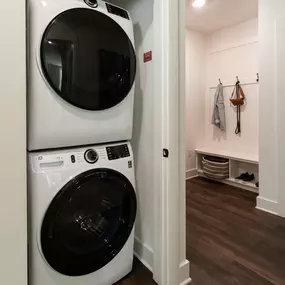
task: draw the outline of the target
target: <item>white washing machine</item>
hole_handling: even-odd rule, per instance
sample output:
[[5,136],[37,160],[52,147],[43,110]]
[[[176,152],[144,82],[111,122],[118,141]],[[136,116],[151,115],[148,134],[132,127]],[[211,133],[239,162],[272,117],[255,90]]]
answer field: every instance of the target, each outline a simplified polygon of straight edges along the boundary
[[100,0],[28,0],[28,150],[37,150],[129,140],[132,136],[134,95],[134,82],[136,71],[136,57],[134,47],[133,23],[128,12],[118,7]]
[[132,268],[134,239],[134,224],[136,215],[137,203],[135,189],[135,181],[133,156],[131,147],[129,143],[107,145],[56,151],[29,153],[29,182],[28,186],[29,206],[29,285],[112,285],[129,273]]

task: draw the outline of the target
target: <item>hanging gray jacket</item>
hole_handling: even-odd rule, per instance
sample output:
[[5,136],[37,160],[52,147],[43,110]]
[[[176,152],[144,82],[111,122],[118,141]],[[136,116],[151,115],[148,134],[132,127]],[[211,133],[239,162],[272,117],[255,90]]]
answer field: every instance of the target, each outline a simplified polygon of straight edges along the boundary
[[223,92],[223,85],[221,84],[220,83],[217,87],[217,89],[215,95],[214,104],[214,108],[212,118],[212,124],[216,126],[222,130],[220,131],[226,131],[226,125],[225,112],[225,108]]

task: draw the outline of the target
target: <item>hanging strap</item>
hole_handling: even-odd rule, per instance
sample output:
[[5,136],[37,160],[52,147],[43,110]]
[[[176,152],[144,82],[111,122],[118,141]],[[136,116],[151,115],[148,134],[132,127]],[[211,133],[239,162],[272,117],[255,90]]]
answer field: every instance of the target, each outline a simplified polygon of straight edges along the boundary
[[236,127],[235,134],[241,134],[241,112],[240,107],[242,106],[238,105],[237,108],[237,125]]
[[[232,95],[231,99],[232,98],[236,95],[236,99],[245,98],[244,92],[240,86],[240,82],[238,80],[235,86]],[[235,133],[236,135],[241,134],[241,106],[239,105],[237,105],[237,125],[235,131]]]
[[238,98],[237,85],[238,87],[238,81],[235,85],[234,89],[232,93],[231,99],[233,99],[233,98],[235,94]]

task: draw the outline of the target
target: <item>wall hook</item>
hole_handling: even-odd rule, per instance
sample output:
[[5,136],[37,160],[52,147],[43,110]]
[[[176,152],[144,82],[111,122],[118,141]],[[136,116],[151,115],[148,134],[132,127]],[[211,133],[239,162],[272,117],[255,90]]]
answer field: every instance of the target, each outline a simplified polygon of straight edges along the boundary
[[257,73],[257,80],[255,81],[259,82],[259,73]]
[[236,78],[237,82],[239,85],[240,81],[237,75]]
[[219,77],[219,83],[222,85],[221,79]]

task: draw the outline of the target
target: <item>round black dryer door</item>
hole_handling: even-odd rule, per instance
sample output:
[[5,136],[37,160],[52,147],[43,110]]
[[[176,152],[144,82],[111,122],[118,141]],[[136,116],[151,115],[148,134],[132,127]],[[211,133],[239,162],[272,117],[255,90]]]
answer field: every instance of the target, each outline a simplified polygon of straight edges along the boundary
[[87,110],[102,110],[110,108],[118,104],[129,94],[134,82],[136,70],[136,58],[133,46],[129,38],[120,25],[106,15],[95,10],[83,8],[78,8],[65,11],[56,17],[49,25],[44,33],[41,45],[41,62],[44,75],[50,85],[58,95],[71,104],[77,107]]
[[115,171],[107,169],[94,169],[81,174],[64,186],[53,200],[48,209],[43,220],[41,231],[41,245],[43,254],[46,260],[54,270],[62,274],[70,276],[79,276],[89,274],[101,268],[110,262],[120,251],[126,243],[133,229],[136,213],[137,205],[135,192],[131,184],[127,178],[121,174]]

